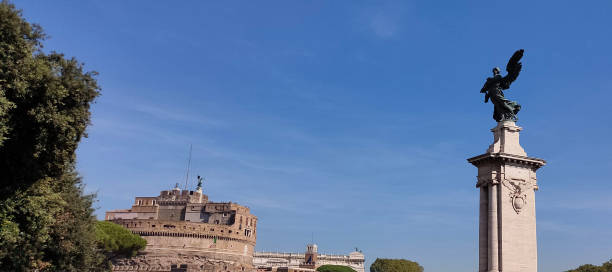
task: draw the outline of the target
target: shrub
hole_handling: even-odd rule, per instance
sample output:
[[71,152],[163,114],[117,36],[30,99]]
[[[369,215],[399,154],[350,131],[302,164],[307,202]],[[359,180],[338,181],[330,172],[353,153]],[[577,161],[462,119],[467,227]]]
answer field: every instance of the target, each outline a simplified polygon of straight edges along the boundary
[[318,267],[316,270],[320,272],[357,272],[351,268],[347,266],[337,265],[325,265]]
[[95,225],[96,240],[98,241],[99,245],[109,259],[117,257],[134,257],[138,251],[144,249],[146,245],[146,240],[135,234],[134,234],[129,230],[117,224],[107,221],[98,221]]
[[370,267],[370,271],[373,272],[423,272],[425,269],[416,262],[411,261],[403,259],[383,259],[377,258],[374,263]]

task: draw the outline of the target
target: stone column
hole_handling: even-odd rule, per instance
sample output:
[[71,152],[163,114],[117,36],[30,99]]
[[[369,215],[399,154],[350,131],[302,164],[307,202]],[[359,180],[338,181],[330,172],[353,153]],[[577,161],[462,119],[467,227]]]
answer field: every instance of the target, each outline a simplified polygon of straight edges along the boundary
[[479,225],[479,272],[487,272],[488,268],[488,217],[487,215],[489,199],[488,195],[488,188],[483,186],[480,189],[480,202]]
[[497,203],[498,205],[497,196],[497,186],[491,183],[488,187],[489,191],[488,214],[488,272],[499,272],[498,247],[498,220]]
[[480,188],[479,245],[479,272],[537,272],[537,247],[535,205],[535,192],[538,188],[537,184],[536,171],[545,164],[545,160],[529,157],[519,143],[519,133],[522,129],[513,122],[498,122],[496,127],[491,130],[494,134],[494,141],[484,154],[468,159],[468,161],[478,168],[478,174],[476,187]]

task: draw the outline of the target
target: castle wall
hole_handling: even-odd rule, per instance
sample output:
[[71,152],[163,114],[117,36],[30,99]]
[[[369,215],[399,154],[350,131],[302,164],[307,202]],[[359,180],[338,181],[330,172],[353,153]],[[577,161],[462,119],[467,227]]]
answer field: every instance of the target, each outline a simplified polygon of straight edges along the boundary
[[159,206],[159,210],[158,215],[159,220],[164,220],[175,221],[184,220],[185,218],[185,206],[183,205],[178,205],[181,203],[179,203],[172,205],[162,204]]
[[113,220],[113,222],[122,225],[136,233],[158,233],[158,235],[165,235],[170,233],[184,235],[201,235],[216,237],[219,239],[232,239],[241,240],[254,246],[256,241],[256,235],[253,233],[247,235],[235,225],[221,225],[202,223],[196,223],[184,221],[158,220],[136,219],[130,219],[128,220]]
[[203,210],[205,204],[199,203],[195,204],[188,204],[185,211],[185,221],[196,222],[201,222],[208,223],[209,214],[204,212]]
[[123,226],[144,238],[147,242],[146,248],[133,258],[113,260],[113,271],[170,271],[172,266],[187,266],[190,271],[207,271],[211,272],[234,271],[251,271],[253,267],[253,256],[256,239],[256,217],[250,214],[249,208],[231,202],[223,203],[208,202],[208,197],[199,190],[193,191],[175,189],[168,191],[162,191],[158,197],[137,197],[131,209],[108,211],[106,215],[106,219]]

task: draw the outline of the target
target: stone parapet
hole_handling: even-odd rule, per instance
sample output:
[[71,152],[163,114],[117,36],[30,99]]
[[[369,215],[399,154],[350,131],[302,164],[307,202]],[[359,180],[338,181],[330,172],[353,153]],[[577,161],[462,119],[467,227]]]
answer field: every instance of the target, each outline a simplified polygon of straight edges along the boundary
[[245,232],[235,225],[221,225],[205,223],[201,223],[182,221],[177,221],[146,219],[116,219],[110,221],[123,226],[131,230],[132,232],[148,236],[165,236],[188,237],[208,237],[220,239],[238,240],[250,244],[254,246],[256,242],[256,236],[254,231],[250,236],[245,235]]

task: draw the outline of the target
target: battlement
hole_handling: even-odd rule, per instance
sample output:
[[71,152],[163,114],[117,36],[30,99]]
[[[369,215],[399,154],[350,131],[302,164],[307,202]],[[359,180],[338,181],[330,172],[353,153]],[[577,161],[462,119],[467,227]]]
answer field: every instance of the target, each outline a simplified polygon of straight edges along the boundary
[[179,190],[176,188],[172,190],[167,190],[161,191],[159,197],[158,195],[157,200],[162,201],[168,203],[175,202],[198,203],[205,203],[208,201],[208,197],[198,190],[194,191],[186,190]]

